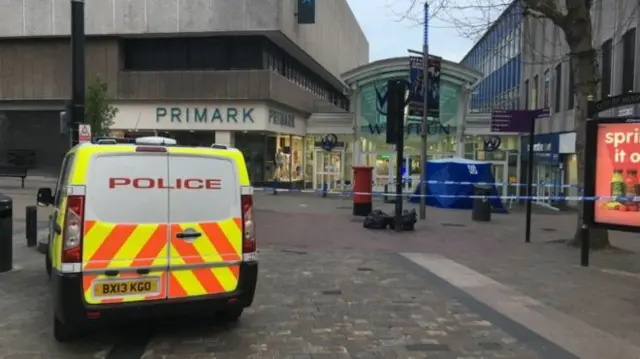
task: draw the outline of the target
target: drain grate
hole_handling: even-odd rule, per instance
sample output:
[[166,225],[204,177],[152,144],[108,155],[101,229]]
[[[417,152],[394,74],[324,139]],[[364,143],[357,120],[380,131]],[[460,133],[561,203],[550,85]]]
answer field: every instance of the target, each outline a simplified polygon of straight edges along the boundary
[[357,270],[363,272],[373,272],[374,270],[372,268],[362,267],[358,267]]
[[442,344],[429,344],[424,343],[420,344],[414,344],[406,345],[405,348],[409,351],[451,351],[451,349],[448,345]]
[[467,227],[463,224],[453,223],[441,223],[442,226],[447,227]]
[[556,232],[557,230],[553,228],[541,228],[542,231],[549,232]]
[[325,295],[341,295],[342,293],[342,291],[340,290],[327,290],[320,292]]

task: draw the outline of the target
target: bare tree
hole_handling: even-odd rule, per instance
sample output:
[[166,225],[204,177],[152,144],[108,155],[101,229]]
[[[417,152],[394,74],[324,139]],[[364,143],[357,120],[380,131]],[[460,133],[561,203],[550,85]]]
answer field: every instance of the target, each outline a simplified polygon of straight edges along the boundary
[[[575,108],[576,153],[578,170],[578,185],[584,188],[584,174],[585,123],[587,116],[587,102],[589,97],[597,98],[598,86],[600,79],[593,29],[592,12],[593,0],[515,0],[523,5],[525,16],[549,20],[561,31],[569,49],[568,57],[574,81],[572,85],[576,97]],[[429,4],[433,17],[456,27],[462,35],[477,38],[511,2],[503,0],[430,0]],[[606,230],[592,228],[589,232],[592,248],[604,248],[609,246],[608,234]],[[401,17],[420,21],[415,14],[423,8],[424,0],[404,0],[404,10]],[[580,229],[583,218],[582,210],[579,211],[575,235],[568,243],[574,245],[580,245]]]

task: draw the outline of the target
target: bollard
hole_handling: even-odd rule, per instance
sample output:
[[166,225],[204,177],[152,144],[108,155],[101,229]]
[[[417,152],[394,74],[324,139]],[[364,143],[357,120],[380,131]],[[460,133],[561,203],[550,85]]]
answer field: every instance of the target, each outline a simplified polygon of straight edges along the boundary
[[37,244],[37,206],[26,206],[26,231],[27,247],[35,247]]
[[3,194],[0,194],[0,273],[11,271],[13,268],[13,230],[12,225],[13,217],[13,203],[11,198]]
[[274,180],[272,186],[273,195],[277,195],[278,194],[277,187],[277,180]]
[[322,197],[325,198],[327,197],[328,193],[328,187],[327,183],[323,183],[322,188]]

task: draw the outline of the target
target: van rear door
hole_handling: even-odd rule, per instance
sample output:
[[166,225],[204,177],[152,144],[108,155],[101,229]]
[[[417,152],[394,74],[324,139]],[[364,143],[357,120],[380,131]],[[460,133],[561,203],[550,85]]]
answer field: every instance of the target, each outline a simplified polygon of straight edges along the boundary
[[238,286],[239,265],[242,255],[241,210],[241,195],[236,164],[233,159],[214,155],[212,150],[200,148],[170,148],[169,167],[169,180],[172,185],[169,191],[169,206],[170,236],[168,288],[170,298],[182,298],[221,294],[234,291]]
[[84,296],[87,303],[92,304],[147,301],[166,298],[167,292],[169,200],[168,177],[168,152],[135,152],[135,147],[125,147],[106,146],[92,156],[88,163],[86,186],[85,233],[83,241],[83,262]]

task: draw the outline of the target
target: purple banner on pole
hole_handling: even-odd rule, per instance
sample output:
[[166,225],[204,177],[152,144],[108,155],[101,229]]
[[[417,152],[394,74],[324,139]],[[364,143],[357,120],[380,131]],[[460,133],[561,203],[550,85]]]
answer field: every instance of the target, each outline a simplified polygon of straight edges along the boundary
[[511,133],[526,133],[530,131],[531,121],[536,119],[549,117],[549,109],[540,109],[538,110],[496,110],[492,112],[490,125],[491,127],[491,132],[504,133],[506,132]]

